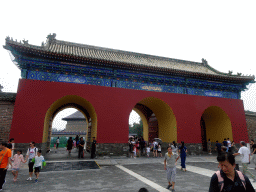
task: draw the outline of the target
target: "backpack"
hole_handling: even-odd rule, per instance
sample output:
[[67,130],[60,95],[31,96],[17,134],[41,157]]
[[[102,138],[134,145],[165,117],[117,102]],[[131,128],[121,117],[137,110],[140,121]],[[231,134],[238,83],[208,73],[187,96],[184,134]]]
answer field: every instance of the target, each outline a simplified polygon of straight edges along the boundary
[[[218,178],[218,185],[220,189],[220,192],[221,192],[224,186],[224,180],[222,176],[221,175],[220,171],[217,171],[216,174]],[[246,191],[246,184],[244,176],[242,173],[242,172],[236,170],[236,172],[237,172],[239,177],[242,182],[243,185]]]

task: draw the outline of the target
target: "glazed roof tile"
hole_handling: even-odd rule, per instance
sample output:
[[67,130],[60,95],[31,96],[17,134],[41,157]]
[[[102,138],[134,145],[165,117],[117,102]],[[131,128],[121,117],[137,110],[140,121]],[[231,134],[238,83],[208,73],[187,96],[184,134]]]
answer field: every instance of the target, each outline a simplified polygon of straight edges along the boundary
[[112,49],[94,46],[83,44],[74,43],[65,41],[58,40],[55,38],[57,34],[51,34],[47,36],[47,42],[42,44],[42,46],[37,46],[28,44],[28,41],[23,40],[23,43],[14,41],[8,37],[6,39],[6,46],[4,46],[7,50],[7,44],[9,43],[33,49],[39,51],[45,51],[58,54],[68,55],[85,58],[94,59],[119,63],[131,64],[131,65],[139,67],[155,67],[155,68],[171,70],[182,71],[193,73],[198,73],[212,75],[223,76],[227,76],[240,79],[249,79],[254,82],[254,76],[231,75],[227,73],[222,73],[208,65],[207,61],[203,59],[201,63],[170,58],[163,57],[131,52]]
[[118,50],[99,47],[87,45],[77,44],[72,43],[64,41],[55,40],[51,42],[47,42],[45,49],[51,52],[61,54],[74,55],[80,57],[84,57],[102,60],[112,61],[125,63],[129,64],[133,64],[147,66],[162,68],[167,68],[179,70],[183,70],[191,72],[198,72],[210,74],[217,74],[221,73],[216,70],[211,69],[206,65],[202,63],[186,61],[155,56],[131,52],[127,52]]
[[86,119],[83,114],[79,111],[75,111],[77,112],[73,113],[70,115],[66,117],[65,117],[61,119],[67,121],[74,120],[86,120]]

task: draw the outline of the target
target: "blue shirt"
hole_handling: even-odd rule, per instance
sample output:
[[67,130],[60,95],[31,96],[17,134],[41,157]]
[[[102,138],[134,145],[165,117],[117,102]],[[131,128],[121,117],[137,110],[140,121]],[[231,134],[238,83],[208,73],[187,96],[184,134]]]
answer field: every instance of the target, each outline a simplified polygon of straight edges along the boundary
[[186,156],[186,152],[187,148],[186,149],[185,145],[183,149],[181,149],[181,146],[179,147],[180,151],[180,155],[184,156],[185,154]]

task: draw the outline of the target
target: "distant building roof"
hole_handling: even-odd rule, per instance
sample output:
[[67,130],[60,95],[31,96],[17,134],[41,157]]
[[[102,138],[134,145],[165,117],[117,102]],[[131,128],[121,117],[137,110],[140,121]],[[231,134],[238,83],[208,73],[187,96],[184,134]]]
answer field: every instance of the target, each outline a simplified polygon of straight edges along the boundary
[[255,116],[256,118],[256,112],[245,110],[245,115],[251,116]]
[[16,98],[17,93],[12,93],[4,92],[0,92],[0,101],[9,101],[14,102]]
[[76,121],[79,120],[77,121],[81,120],[79,121],[84,120],[85,122],[86,119],[83,114],[79,111],[76,112],[66,117],[62,118],[62,120],[69,121]]

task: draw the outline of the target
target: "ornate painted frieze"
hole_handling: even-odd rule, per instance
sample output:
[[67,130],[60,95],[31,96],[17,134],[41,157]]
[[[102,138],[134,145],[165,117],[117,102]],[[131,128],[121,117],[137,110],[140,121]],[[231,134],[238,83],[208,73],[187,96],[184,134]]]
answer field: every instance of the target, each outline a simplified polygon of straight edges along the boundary
[[225,83],[212,82],[194,79],[190,79],[183,77],[176,77],[139,72],[128,70],[114,69],[102,67],[97,67],[92,65],[76,66],[71,63],[69,64],[61,62],[50,62],[39,59],[35,59],[33,60],[25,58],[20,58],[19,65],[22,66],[22,78],[32,79],[36,80],[47,81],[60,82],[75,83],[93,85],[131,89],[148,91],[163,92],[195,95],[227,98],[240,99],[240,92],[243,88],[242,85],[238,85]]

